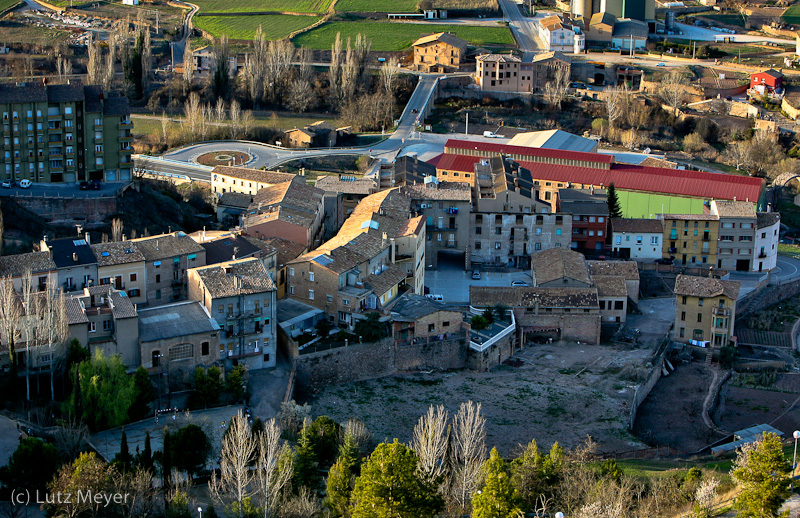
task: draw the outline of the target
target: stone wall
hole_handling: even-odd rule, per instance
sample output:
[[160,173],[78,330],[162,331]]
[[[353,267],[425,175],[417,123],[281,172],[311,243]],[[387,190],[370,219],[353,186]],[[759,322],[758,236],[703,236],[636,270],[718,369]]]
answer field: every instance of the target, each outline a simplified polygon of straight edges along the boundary
[[295,360],[296,370],[296,387],[302,393],[308,393],[314,386],[345,383],[394,375],[400,371],[465,368],[468,364],[468,346],[464,337],[460,337],[455,339],[410,345],[395,344],[395,340],[391,337],[374,343],[358,344],[300,356]]
[[23,207],[50,222],[67,222],[78,221],[88,223],[100,223],[113,214],[117,213],[117,199],[113,197],[83,198],[51,197],[38,197],[19,195],[15,195],[14,200]]
[[749,293],[737,301],[736,310],[738,319],[750,313],[758,311],[771,305],[794,296],[800,294],[800,280],[796,280],[785,284],[782,284],[778,287],[768,283]]

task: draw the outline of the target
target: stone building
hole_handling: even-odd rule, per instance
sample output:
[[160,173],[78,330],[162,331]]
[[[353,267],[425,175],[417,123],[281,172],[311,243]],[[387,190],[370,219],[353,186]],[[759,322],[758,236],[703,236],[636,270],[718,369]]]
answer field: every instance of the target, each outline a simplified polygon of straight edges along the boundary
[[44,291],[48,285],[54,285],[61,286],[58,281],[58,271],[55,263],[48,252],[44,251],[10,255],[0,256],[0,278],[7,278],[11,280],[16,291],[21,293],[26,273],[30,271],[34,291]]
[[131,301],[136,304],[147,304],[147,299],[145,258],[134,242],[127,241],[92,244],[91,246],[97,261],[98,279],[98,285],[110,285],[117,290],[124,290]]
[[261,189],[289,181],[293,181],[305,184],[305,177],[288,173],[265,171],[244,167],[217,166],[212,170],[211,177],[212,192],[219,196],[225,193],[232,192],[247,194],[253,196]]
[[740,282],[720,280],[715,278],[678,275],[674,291],[676,298],[676,315],[673,339],[685,343],[692,339],[698,342],[709,342],[712,347],[728,346],[734,335],[734,323],[736,316],[736,303],[740,287]]
[[155,306],[186,299],[187,273],[189,269],[206,265],[206,253],[204,248],[183,232],[179,231],[168,234],[163,234],[129,240],[135,245],[145,258],[146,297],[148,306]]
[[262,262],[256,258],[247,258],[189,270],[189,295],[191,299],[199,301],[216,321],[221,330],[219,338],[219,356],[228,368],[243,364],[250,369],[274,367],[276,363],[277,342],[276,327],[276,288]]
[[412,44],[414,61],[413,70],[425,73],[445,73],[457,71],[462,64],[466,56],[466,50],[468,42],[450,33],[438,33],[421,37]]

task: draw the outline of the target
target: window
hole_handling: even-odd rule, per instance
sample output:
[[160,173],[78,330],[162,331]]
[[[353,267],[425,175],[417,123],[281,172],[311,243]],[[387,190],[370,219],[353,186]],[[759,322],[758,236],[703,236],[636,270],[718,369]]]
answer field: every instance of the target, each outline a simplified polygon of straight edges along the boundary
[[535,235],[542,235],[542,229],[540,228],[536,228],[535,231]]
[[331,295],[326,295],[326,298],[327,302],[333,302],[333,296]]
[[295,275],[295,271],[293,267],[290,267],[289,270],[289,274],[290,276],[294,276]]
[[156,290],[156,299],[161,299],[161,290]]
[[156,283],[160,283],[161,282],[161,278],[160,274],[157,274],[155,277],[155,281]]
[[702,314],[698,313],[697,317],[697,321],[698,323],[702,322]]
[[209,353],[210,346],[209,342],[202,342],[201,345],[201,354],[206,357]]
[[218,306],[218,313],[222,314],[223,312],[224,314],[224,305],[220,304]]
[[496,250],[500,250],[501,248],[501,243],[499,242],[495,242],[495,248]]
[[617,310],[622,310],[623,308],[623,301],[615,301],[614,305],[614,309]]
[[428,325],[428,332],[431,333],[435,331],[435,324],[432,324],[432,323]]
[[308,292],[308,296],[309,300],[314,300],[315,296],[315,294],[314,290],[309,289]]
[[475,244],[475,248],[476,250],[480,250],[482,249],[482,245],[481,241],[476,241]]
[[315,272],[311,271],[309,273],[309,281],[314,281],[315,279]]
[[683,321],[687,320],[686,319],[686,312],[682,310],[680,320]]
[[193,344],[181,344],[169,348],[169,357],[170,361],[177,361],[181,360],[190,359],[193,357]]
[[541,243],[535,243],[534,248],[536,251],[540,251],[542,248]]
[[475,230],[475,234],[478,235],[482,234],[482,227],[476,227]]
[[[71,115],[73,112],[72,107],[68,106],[67,105],[64,109],[64,114],[67,115]],[[14,116],[16,117],[16,111]]]
[[289,294],[292,295],[294,294],[294,286],[290,286],[289,289]]
[[684,337],[685,333],[685,328],[681,327],[679,330],[679,337],[682,338]]
[[502,227],[496,227],[495,230],[495,234],[497,235],[501,235],[502,233]]
[[350,300],[348,299],[343,298],[342,300],[342,304],[345,306],[349,306],[350,304]]
[[103,329],[104,331],[108,331],[112,329],[113,327],[113,321],[111,320],[104,320],[103,323]]
[[73,127],[73,121],[69,119],[68,118],[65,122],[64,126],[67,128],[69,128]]
[[96,323],[94,322],[89,322],[89,332],[92,333],[96,332]]
[[100,153],[104,152],[103,151],[103,145],[101,144],[95,146],[95,152]]

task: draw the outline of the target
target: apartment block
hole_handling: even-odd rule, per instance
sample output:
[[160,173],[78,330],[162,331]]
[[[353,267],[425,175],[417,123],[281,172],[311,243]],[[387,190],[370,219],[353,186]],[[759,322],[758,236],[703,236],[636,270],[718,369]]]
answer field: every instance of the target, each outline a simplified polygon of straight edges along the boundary
[[289,181],[294,181],[306,184],[304,176],[285,173],[259,170],[245,167],[217,166],[211,172],[211,182],[212,192],[218,196],[231,192],[254,195],[261,189],[277,184]]
[[703,343],[709,343],[714,347],[728,346],[734,334],[734,324],[736,316],[736,303],[740,287],[740,282],[721,280],[709,277],[678,275],[674,291],[676,298],[676,314],[673,340],[684,342],[692,340]]
[[189,269],[189,297],[200,302],[220,327],[219,346],[219,356],[229,368],[242,364],[251,369],[274,367],[276,363],[276,288],[262,262],[256,257]]
[[733,271],[751,271],[756,230],[756,212],[753,204],[745,202],[711,200],[709,213],[719,215],[719,237],[717,261],[717,268]]
[[507,212],[506,213],[482,212],[473,214],[473,231],[471,235],[470,264],[500,265],[521,268],[530,268],[531,257],[539,252],[555,248],[566,248],[570,246],[572,224],[571,215],[558,213],[539,213],[535,214]]
[[146,304],[146,274],[145,257],[132,241],[121,241],[90,245],[97,262],[97,269],[98,285],[103,286],[111,286],[116,290],[125,291],[129,299],[136,304]]
[[48,85],[44,83],[21,83],[0,85],[0,110],[3,126],[3,150],[0,168],[0,178],[47,183],[68,183],[91,180],[108,181],[130,181],[132,168],[132,126],[127,98],[104,92],[101,86],[84,86],[79,81],[61,85]]
[[144,256],[145,260],[146,297],[148,306],[160,305],[187,299],[187,273],[189,269],[206,265],[206,253],[204,248],[183,232],[178,231],[170,234],[163,234],[130,240]]
[[43,239],[40,243],[40,249],[49,254],[51,260],[55,263],[57,270],[58,283],[65,292],[70,292],[83,289],[97,284],[98,274],[98,262],[90,245],[90,236],[87,232],[85,237],[68,238],[53,240]]
[[754,254],[752,263],[754,271],[769,271],[773,269],[777,266],[777,252],[780,235],[780,214],[775,212],[757,212],[756,233],[753,250]]
[[719,216],[710,214],[661,214],[660,218],[663,222],[663,246],[662,251],[663,257],[672,259],[678,264],[695,266],[702,265],[717,266],[717,247],[719,232]]
[[662,258],[662,242],[663,234],[662,221],[653,219],[621,218],[611,218],[611,225],[612,241],[611,239],[612,253],[615,257],[644,261],[650,261]]

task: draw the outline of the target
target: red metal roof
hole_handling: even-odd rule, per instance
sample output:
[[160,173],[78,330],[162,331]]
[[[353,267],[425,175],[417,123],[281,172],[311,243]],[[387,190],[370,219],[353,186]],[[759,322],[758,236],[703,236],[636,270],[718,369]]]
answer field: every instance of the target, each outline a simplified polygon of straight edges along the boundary
[[433,158],[432,159],[427,161],[427,163],[435,167],[439,165],[438,164],[444,156],[443,152],[442,154],[437,155]]
[[613,155],[605,154],[581,152],[523,146],[516,146],[496,143],[476,141],[471,141],[455,139],[450,139],[445,143],[445,148],[478,150],[506,154],[515,154],[534,157],[543,157],[567,159],[607,164],[611,164],[615,161]]
[[659,193],[708,199],[721,199],[757,202],[760,196],[763,180],[759,178],[710,172],[669,169],[622,164],[613,164],[610,170],[520,161],[519,165],[531,171],[533,179],[608,186],[612,183],[619,189]]
[[485,158],[486,157],[450,154],[444,153],[436,166],[439,169],[451,171],[459,171],[473,173],[474,171],[474,164]]

